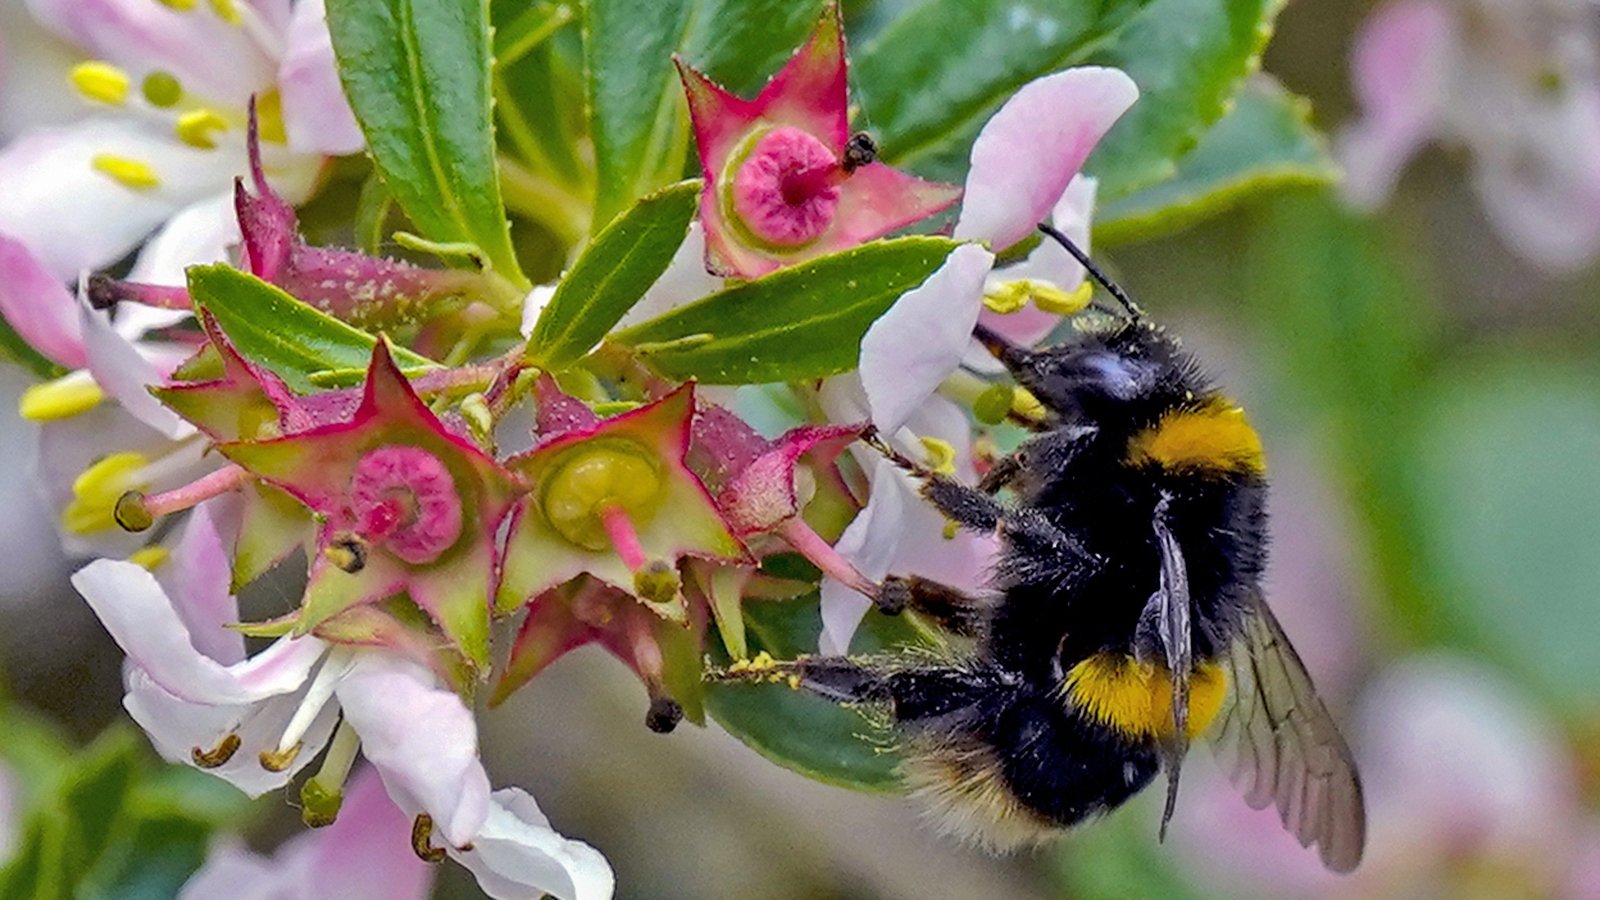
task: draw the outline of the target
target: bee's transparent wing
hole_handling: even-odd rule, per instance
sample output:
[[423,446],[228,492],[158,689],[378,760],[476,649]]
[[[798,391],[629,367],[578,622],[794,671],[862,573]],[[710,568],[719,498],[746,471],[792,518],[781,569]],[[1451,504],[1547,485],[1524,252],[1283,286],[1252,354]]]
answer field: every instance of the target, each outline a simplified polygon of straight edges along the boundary
[[1249,804],[1258,809],[1275,805],[1285,826],[1305,846],[1317,844],[1322,862],[1334,872],[1352,871],[1362,858],[1366,826],[1362,786],[1349,748],[1316,692],[1308,672],[1259,592],[1255,592],[1228,661],[1233,687],[1231,699],[1219,716],[1213,740],[1219,755]]

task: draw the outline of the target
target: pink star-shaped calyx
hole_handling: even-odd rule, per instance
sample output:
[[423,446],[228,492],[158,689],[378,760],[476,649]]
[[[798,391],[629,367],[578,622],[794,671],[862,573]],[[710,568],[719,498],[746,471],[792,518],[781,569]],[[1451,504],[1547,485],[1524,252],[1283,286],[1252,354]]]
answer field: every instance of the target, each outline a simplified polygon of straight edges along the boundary
[[787,265],[854,246],[882,236],[947,208],[961,196],[959,187],[923,181],[875,161],[876,148],[865,134],[852,138],[849,132],[845,45],[842,20],[837,4],[829,3],[810,39],[752,101],[735,97],[680,59],[676,61],[687,95],[705,183],[700,212],[706,236],[708,269],[722,275],[757,277]]
[[319,425],[269,441],[221,443],[218,449],[241,467],[289,493],[312,511],[320,524],[308,588],[294,630],[303,634],[346,610],[404,593],[431,616],[445,635],[478,669],[487,668],[490,588],[497,528],[512,504],[516,484],[509,472],[471,441],[446,427],[423,403],[394,362],[386,341],[375,347],[359,406],[348,421]]
[[497,608],[507,613],[548,590],[585,573],[636,596],[659,615],[682,623],[688,613],[676,564],[684,556],[744,563],[749,557],[700,480],[685,462],[694,410],[693,384],[684,385],[659,400],[605,420],[544,378],[538,390],[541,441],[534,449],[508,460],[507,465],[522,478],[530,490],[515,511],[503,561]]

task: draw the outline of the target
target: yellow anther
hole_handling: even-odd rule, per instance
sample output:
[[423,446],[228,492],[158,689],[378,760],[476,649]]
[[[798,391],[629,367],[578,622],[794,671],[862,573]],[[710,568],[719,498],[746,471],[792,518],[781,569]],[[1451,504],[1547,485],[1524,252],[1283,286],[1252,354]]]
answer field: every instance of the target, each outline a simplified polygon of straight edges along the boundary
[[230,25],[240,25],[243,20],[234,0],[210,0],[210,6],[219,18]]
[[151,166],[143,162],[118,155],[102,153],[91,157],[91,167],[128,188],[139,191],[156,189],[160,186],[160,178]]
[[74,498],[62,512],[63,526],[72,533],[87,534],[116,528],[114,513],[116,504],[125,492],[146,487],[138,482],[140,472],[149,462],[144,455],[133,452],[123,452],[110,455],[98,461],[78,476],[73,485]]
[[177,105],[183,99],[183,90],[181,82],[169,72],[156,70],[146,76],[141,85],[141,92],[148,103],[159,108],[169,108]]
[[132,562],[150,571],[156,570],[170,558],[170,551],[165,547],[155,544],[150,544],[136,551],[128,556],[127,561]]
[[87,370],[80,370],[50,381],[31,386],[23,392],[19,402],[19,416],[31,421],[51,421],[73,417],[94,408],[106,395]]
[[1009,281],[1000,283],[985,291],[983,301],[985,307],[998,314],[1011,314],[1019,311],[1026,306],[1029,296],[1025,288],[1027,282],[1019,281]]
[[959,523],[952,520],[947,520],[943,527],[941,534],[943,539],[948,541],[954,539],[959,532]]
[[552,527],[565,538],[580,546],[597,551],[606,549],[611,544],[601,514],[610,505],[620,506],[636,524],[647,521],[661,498],[664,485],[658,466],[647,449],[626,441],[587,444],[557,463],[553,471],[542,480],[541,507]]
[[77,64],[71,71],[70,78],[75,88],[87,98],[104,104],[119,105],[125,103],[130,86],[130,77],[121,69],[105,61],[93,60]]
[[180,11],[191,11],[196,5],[196,0],[155,0],[160,4],[172,9]]
[[214,149],[216,145],[215,135],[228,129],[228,122],[218,113],[209,109],[202,108],[186,112],[180,115],[175,126],[175,131],[180,140],[189,145],[201,149]]
[[1021,387],[1015,387],[1012,404],[1012,412],[1021,417],[1034,421],[1041,421],[1047,416],[1047,411],[1034,395],[1026,389]]
[[945,475],[953,475],[955,471],[956,452],[954,447],[944,440],[929,436],[918,437],[928,455],[928,466],[935,472]]
[[1093,297],[1094,289],[1091,283],[1084,281],[1073,291],[1064,291],[1050,284],[1035,285],[1044,289],[1034,291],[1032,298],[1036,307],[1045,312],[1063,316],[1075,314],[1087,308]]
[[280,93],[275,88],[257,95],[256,100],[256,110],[259,136],[262,141],[284,144],[287,138],[282,112],[282,101]]

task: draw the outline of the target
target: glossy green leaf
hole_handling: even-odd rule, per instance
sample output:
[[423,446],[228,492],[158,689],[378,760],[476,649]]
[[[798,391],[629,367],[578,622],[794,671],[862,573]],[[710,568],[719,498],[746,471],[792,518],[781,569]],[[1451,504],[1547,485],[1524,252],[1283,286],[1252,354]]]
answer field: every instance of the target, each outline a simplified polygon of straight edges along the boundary
[[[716,683],[707,686],[706,710],[724,728],[771,761],[819,781],[853,789],[881,793],[896,792],[903,788],[897,769],[901,758],[892,748],[892,735],[859,712],[811,695],[799,693],[781,684],[744,684]],[[765,651],[780,660],[815,652],[821,623],[816,594],[790,601],[751,601],[744,605],[751,652]],[[920,638],[908,619],[886,617],[873,612],[864,621],[853,649],[866,655],[917,644]]]
[[876,135],[885,160],[896,165],[908,165],[925,175],[959,183],[963,179],[970,147],[981,125],[1015,90],[1032,79],[1073,64],[1124,26],[1149,0],[1025,0],[1003,3],[984,3],[967,0],[929,0],[886,25],[853,53],[852,83],[863,112],[862,123]]
[[1118,67],[1127,72],[1142,89],[1141,99],[1113,129],[1091,159],[1087,170],[1100,179],[1100,202],[1107,202],[1173,175],[1177,162],[1225,112],[1242,79],[1257,68],[1275,17],[1285,0],[1154,0],[1109,43],[1084,61]]
[[[311,376],[329,370],[366,370],[377,339],[371,334],[325,314],[252,275],[223,264],[192,266],[188,271],[189,290],[197,307],[210,312],[241,354],[278,374],[290,387],[305,393],[317,387]],[[429,360],[407,349],[396,347],[395,359],[402,368],[410,371],[435,365]]]
[[565,369],[592,349],[660,277],[683,241],[698,205],[700,181],[685,181],[645,197],[601,231],[577,259],[542,312],[530,337],[527,354],[530,361],[549,370]]
[[1600,708],[1600,644],[1587,624],[1594,620],[1596,586],[1600,584],[1600,450],[1600,397],[1594,390],[1598,374],[1592,362],[1566,364],[1517,358],[1467,366],[1441,382],[1425,401],[1417,458],[1420,468],[1418,499],[1426,557],[1439,577],[1452,613],[1469,621],[1474,636],[1496,656],[1577,713],[1591,715]]
[[396,201],[427,237],[440,242],[470,242],[481,248],[497,272],[514,282],[524,281],[510,242],[497,175],[491,105],[490,35],[487,0],[328,0],[327,17],[345,91],[366,136],[369,151]]
[[1095,240],[1113,242],[1146,238],[1183,228],[1219,212],[1256,193],[1282,186],[1332,183],[1338,176],[1338,168],[1329,155],[1325,141],[1308,122],[1309,103],[1283,90],[1276,82],[1263,76],[1245,85],[1233,109],[1212,127],[1194,150],[1180,159],[1174,177],[1102,205],[1095,213]]
[[585,66],[598,183],[594,221],[602,226],[637,198],[682,176],[689,141],[685,104],[671,57],[675,53],[737,92],[752,92],[760,86],[805,39],[821,10],[821,0],[588,0],[584,4]]
[[861,340],[870,326],[901,294],[921,284],[958,244],[942,238],[909,237],[869,244],[784,269],[759,279],[734,286],[612,336],[612,341],[633,348],[649,366],[670,379],[696,378],[711,384],[760,383],[825,377],[855,367]]

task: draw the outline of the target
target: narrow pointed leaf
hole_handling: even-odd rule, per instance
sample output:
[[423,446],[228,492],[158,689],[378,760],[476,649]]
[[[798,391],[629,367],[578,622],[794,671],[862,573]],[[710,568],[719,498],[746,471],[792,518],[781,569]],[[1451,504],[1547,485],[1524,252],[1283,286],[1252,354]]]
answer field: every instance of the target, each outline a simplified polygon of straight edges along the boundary
[[922,283],[958,244],[944,238],[910,237],[874,243],[785,269],[757,280],[740,284],[613,335],[611,340],[634,349],[655,371],[675,379],[695,378],[710,384],[762,383],[823,377],[848,370],[857,364],[861,339],[874,321],[891,307],[900,295]]
[[687,232],[688,225],[696,212],[700,181],[684,181],[646,197],[606,227],[583,252],[561,282],[548,306],[541,313],[528,345],[528,359],[545,369],[560,371],[578,360],[602,339],[664,272]]
[[516,283],[525,283],[511,244],[497,176],[491,104],[491,45],[487,0],[328,0],[327,18],[346,93],[366,137],[369,151],[396,200],[427,237],[440,242],[469,242],[481,247],[494,270]]
[[[362,369],[370,359],[377,339],[371,334],[325,314],[256,277],[224,264],[193,266],[188,271],[189,289],[196,305],[210,312],[241,354],[278,374],[290,387],[305,393],[315,388],[311,375],[328,370]],[[411,351],[395,348],[397,362],[408,371],[435,366],[433,362]]]

